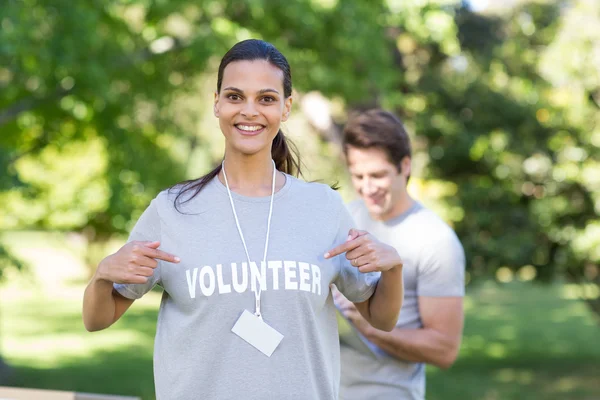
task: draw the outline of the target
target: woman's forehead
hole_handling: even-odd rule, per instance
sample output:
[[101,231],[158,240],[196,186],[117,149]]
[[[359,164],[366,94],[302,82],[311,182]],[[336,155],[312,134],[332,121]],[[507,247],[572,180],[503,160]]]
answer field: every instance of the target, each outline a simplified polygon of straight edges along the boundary
[[274,89],[283,95],[283,71],[266,60],[257,60],[249,61],[245,60],[243,61],[236,61],[229,64],[223,70],[222,89],[233,87],[246,92],[256,92],[268,89]]

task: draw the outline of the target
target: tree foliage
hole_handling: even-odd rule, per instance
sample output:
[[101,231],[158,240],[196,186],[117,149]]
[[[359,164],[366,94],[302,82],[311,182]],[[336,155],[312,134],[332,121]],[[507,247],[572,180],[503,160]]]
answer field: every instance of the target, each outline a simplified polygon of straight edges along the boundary
[[500,15],[481,15],[458,9],[455,17],[461,48],[460,55],[439,59],[434,49],[430,49],[417,81],[411,86],[399,111],[414,124],[417,135],[429,156],[426,171],[429,178],[452,183],[448,191],[448,218],[452,220],[467,250],[472,276],[484,276],[502,269],[506,272],[533,267],[538,279],[549,281],[561,276],[582,284],[582,295],[596,312],[600,312],[598,295],[600,250],[600,151],[599,79],[594,63],[600,53],[600,40],[592,32],[599,22],[600,6],[597,2],[580,1],[569,7],[554,3],[525,3]]
[[[193,1],[185,0],[95,1],[71,0],[6,0],[0,10],[0,166],[6,173],[0,176],[0,228],[5,229],[30,228],[81,231],[93,240],[104,240],[114,233],[126,233],[152,197],[160,190],[199,171],[189,165],[199,158],[203,169],[215,163],[214,142],[198,128],[209,112],[210,92],[201,106],[186,99],[197,94],[199,80],[212,71],[223,53],[238,40],[256,36],[272,42],[284,52],[293,66],[294,83],[299,92],[318,91],[342,105],[344,112],[378,105],[398,111],[415,135],[415,162],[422,164],[429,186],[438,185],[445,194],[445,217],[452,221],[467,250],[471,276],[486,276],[504,267],[515,271],[528,264],[536,268],[538,278],[549,280],[563,274],[578,282],[598,283],[600,184],[598,149],[600,145],[600,79],[598,75],[600,40],[594,31],[600,22],[600,6],[594,0],[580,0],[569,4],[527,2],[498,14],[477,14],[453,0],[410,2],[395,0]],[[345,116],[338,114],[334,116],[340,124]],[[326,146],[313,151],[326,153]]]

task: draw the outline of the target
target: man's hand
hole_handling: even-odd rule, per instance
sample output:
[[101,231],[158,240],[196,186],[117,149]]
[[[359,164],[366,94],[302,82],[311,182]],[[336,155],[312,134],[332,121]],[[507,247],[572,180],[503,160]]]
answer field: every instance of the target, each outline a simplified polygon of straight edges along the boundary
[[360,272],[365,273],[375,271],[379,271],[383,272],[402,265],[402,261],[396,249],[391,246],[380,242],[372,235],[365,231],[351,229],[346,242],[336,247],[328,252],[324,255],[326,259],[345,253],[347,258],[353,266],[358,268]]
[[134,241],[123,246],[115,253],[107,257],[100,262],[96,272],[96,278],[102,280],[115,283],[136,284],[142,284],[146,283],[153,273],[158,264],[157,260],[161,260],[173,263],[179,263],[180,258],[157,249],[161,243],[157,241],[152,242]]
[[370,329],[374,329],[369,323],[361,314],[353,302],[349,301],[337,288],[333,287],[331,289],[334,303],[335,303],[340,311],[345,317],[349,319],[352,324],[356,327],[359,332],[366,336]]

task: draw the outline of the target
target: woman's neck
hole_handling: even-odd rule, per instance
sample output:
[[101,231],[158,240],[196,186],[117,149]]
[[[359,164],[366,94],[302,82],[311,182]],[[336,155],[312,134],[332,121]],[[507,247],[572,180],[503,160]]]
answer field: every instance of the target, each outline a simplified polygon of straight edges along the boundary
[[[270,196],[272,189],[272,181],[274,165],[271,158],[263,156],[258,154],[250,156],[238,156],[225,154],[224,166],[229,186],[231,191],[247,196]],[[276,173],[276,192],[285,184],[285,177],[280,173]],[[219,174],[219,178],[224,185],[225,181],[223,174],[223,170]]]

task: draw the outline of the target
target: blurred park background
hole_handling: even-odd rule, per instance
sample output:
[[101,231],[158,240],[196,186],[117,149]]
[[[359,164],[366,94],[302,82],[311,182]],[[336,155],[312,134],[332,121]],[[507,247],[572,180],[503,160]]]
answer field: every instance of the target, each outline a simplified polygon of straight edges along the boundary
[[596,0],[549,1],[359,0],[0,0],[0,356],[0,385],[141,396],[153,400],[152,345],[160,293],[153,292],[139,302],[109,331],[85,333],[80,316],[83,289],[98,260],[122,244],[137,217],[159,191],[183,179],[198,177],[220,160],[224,144],[211,108],[218,62],[227,49],[242,38],[262,38],[275,44],[291,61],[295,90],[294,115],[284,128],[301,150],[308,178],[341,183],[344,198],[353,198],[339,148],[340,130],[352,111],[378,106],[395,111],[404,119],[414,144],[412,192],[453,226],[466,249],[468,262],[465,334],[460,358],[450,370],[428,369],[428,399],[600,399],[600,97],[600,2]]

